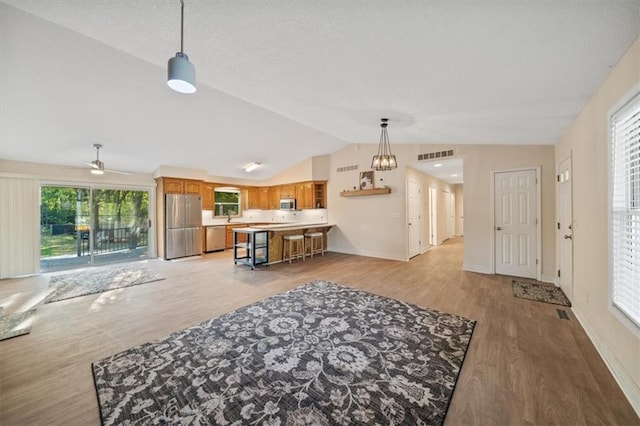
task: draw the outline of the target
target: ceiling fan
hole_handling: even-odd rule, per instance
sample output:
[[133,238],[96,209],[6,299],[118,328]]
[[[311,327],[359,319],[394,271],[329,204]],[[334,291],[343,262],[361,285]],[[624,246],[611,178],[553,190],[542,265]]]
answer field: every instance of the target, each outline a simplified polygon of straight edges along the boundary
[[91,174],[101,175],[105,173],[105,172],[109,173],[113,173],[126,175],[130,175],[131,172],[122,171],[107,169],[105,169],[104,163],[100,160],[99,156],[100,150],[103,146],[100,144],[93,144],[93,146],[96,150],[96,159],[90,162],[85,163],[91,168]]

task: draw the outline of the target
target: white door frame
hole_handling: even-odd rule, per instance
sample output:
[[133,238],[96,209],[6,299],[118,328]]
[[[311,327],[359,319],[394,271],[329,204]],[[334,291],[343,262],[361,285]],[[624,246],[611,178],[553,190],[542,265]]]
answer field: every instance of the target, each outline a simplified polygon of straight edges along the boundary
[[490,241],[490,270],[491,274],[495,274],[495,240],[496,236],[495,229],[495,193],[494,189],[495,181],[495,176],[497,173],[512,172],[517,172],[531,170],[535,170],[536,182],[536,216],[537,214],[536,225],[537,251],[536,256],[537,260],[536,271],[536,279],[541,282],[542,270],[542,257],[541,253],[542,249],[541,244],[542,240],[541,233],[541,166],[535,167],[526,167],[514,169],[510,169],[494,170],[490,172],[490,213],[491,227],[489,231],[491,236]]
[[[417,255],[422,253],[421,230],[421,219],[423,215],[422,208],[422,186],[421,182],[411,179],[407,179],[406,187],[407,201],[407,260]],[[410,204],[412,203],[410,196],[409,186],[414,185],[418,188],[418,200],[413,202],[417,202],[417,207],[418,219],[416,220],[410,217],[412,209]],[[416,253],[411,253],[411,234],[417,234],[418,246]]]
[[[572,212],[573,208],[573,192],[572,190],[573,186],[572,157],[572,152],[570,151],[569,155],[559,162],[556,166],[556,224],[560,224],[560,228],[556,227],[556,260],[557,270],[560,270],[562,275],[561,261],[562,257],[561,250],[562,238],[567,231],[562,229],[565,226],[560,222],[561,217],[560,188],[559,176],[560,172],[560,166],[568,160],[568,164],[570,173],[568,185],[569,195],[571,207],[571,226],[573,229],[573,216]],[[573,300],[573,248],[571,251],[571,267],[570,276],[571,278],[568,291],[562,287],[562,277],[558,277],[556,272],[554,276],[554,284],[562,288],[569,300]],[[564,271],[564,277],[566,277],[566,271]]]
[[436,246],[438,242],[437,235],[437,188],[429,187],[429,244],[432,246]]

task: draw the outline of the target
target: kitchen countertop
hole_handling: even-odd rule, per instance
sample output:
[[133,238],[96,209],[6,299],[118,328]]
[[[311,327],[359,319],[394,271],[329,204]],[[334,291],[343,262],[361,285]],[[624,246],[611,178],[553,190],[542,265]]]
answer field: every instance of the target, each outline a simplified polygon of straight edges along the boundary
[[244,228],[247,229],[262,231],[266,230],[279,231],[284,231],[304,229],[308,228],[323,227],[330,227],[335,226],[335,224],[327,223],[290,223],[288,224],[259,225],[253,226],[249,228]]

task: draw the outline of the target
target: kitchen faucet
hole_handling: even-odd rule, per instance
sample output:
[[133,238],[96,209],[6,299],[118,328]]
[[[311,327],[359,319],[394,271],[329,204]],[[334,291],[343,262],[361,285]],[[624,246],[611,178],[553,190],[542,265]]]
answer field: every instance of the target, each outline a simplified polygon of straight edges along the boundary
[[231,221],[231,213],[228,213],[227,218],[227,222],[230,223]]

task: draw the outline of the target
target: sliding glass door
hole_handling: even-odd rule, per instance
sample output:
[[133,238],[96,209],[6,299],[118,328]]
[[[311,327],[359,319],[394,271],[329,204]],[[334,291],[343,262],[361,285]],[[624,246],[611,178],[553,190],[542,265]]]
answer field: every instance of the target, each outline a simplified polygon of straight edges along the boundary
[[144,258],[148,256],[149,240],[149,191],[45,185],[41,187],[41,270],[45,271],[71,268],[92,264],[104,264]]

